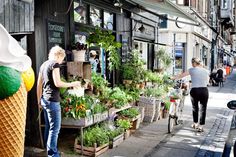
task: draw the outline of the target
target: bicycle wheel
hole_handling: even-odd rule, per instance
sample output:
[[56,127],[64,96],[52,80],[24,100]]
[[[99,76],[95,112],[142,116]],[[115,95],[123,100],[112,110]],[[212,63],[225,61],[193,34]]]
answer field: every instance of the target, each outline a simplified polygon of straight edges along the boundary
[[171,133],[173,130],[174,125],[175,121],[175,117],[174,119],[171,115],[169,115],[168,122],[168,133]]

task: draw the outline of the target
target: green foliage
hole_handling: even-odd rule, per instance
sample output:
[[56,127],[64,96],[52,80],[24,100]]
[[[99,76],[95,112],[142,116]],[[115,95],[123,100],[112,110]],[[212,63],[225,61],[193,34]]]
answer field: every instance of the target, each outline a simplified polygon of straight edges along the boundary
[[164,48],[159,49],[156,53],[156,56],[160,63],[163,64],[164,67],[162,68],[166,69],[169,68],[170,64],[171,66],[172,59],[171,58]]
[[124,129],[125,130],[126,130],[132,127],[132,125],[130,121],[128,120],[123,119],[119,119],[116,121],[116,125],[119,127]]
[[103,104],[99,103],[98,104],[94,104],[92,111],[93,114],[102,113],[106,111],[107,111],[107,107]]
[[82,97],[78,97],[75,95],[68,95],[61,101],[62,111],[62,116],[65,117],[69,117],[73,118],[78,119],[86,117],[87,113],[86,112],[87,109],[90,109],[91,105],[93,102],[93,98],[88,96]]
[[163,87],[164,86],[158,86],[160,87],[146,88],[144,91],[144,95],[150,97],[160,98],[167,93],[165,91]]
[[171,98],[167,97],[163,99],[163,101],[165,105],[166,106],[164,106],[166,110],[169,110],[170,109],[171,101],[170,103],[170,99]]
[[138,114],[139,116],[139,112],[137,108],[129,108],[131,109],[127,109],[120,112],[120,115],[123,116],[130,118],[135,118]]
[[109,83],[108,82],[108,81],[103,78],[102,75],[96,73],[92,73],[92,83],[95,88],[100,90],[101,91],[106,87],[107,87]]
[[145,76],[147,81],[154,82],[152,83],[162,84],[163,82],[163,80],[160,74],[149,71],[146,71]]
[[120,108],[124,106],[124,105],[128,103],[128,101],[126,96],[127,96],[125,92],[120,89],[119,87],[114,87],[112,91],[109,98],[107,99],[109,99],[113,102],[113,106],[116,108]]
[[107,131],[107,134],[110,140],[111,140],[116,137],[120,135],[124,132],[124,129],[122,128],[118,128],[120,127],[116,128],[117,129]]
[[87,37],[87,42],[90,47],[93,43],[94,43],[101,47],[102,48],[104,48],[107,53],[108,51],[109,70],[114,70],[114,69],[119,67],[120,65],[120,57],[118,51],[118,50],[121,46],[121,43],[115,41],[115,38],[111,31],[104,31],[102,30],[98,27],[96,27],[95,31],[89,35],[88,39]]
[[[84,133],[83,139],[84,143],[84,146],[89,147],[93,147],[95,143],[96,143],[98,147],[103,145],[109,142],[109,136],[108,136],[106,131],[103,127],[99,127],[97,124],[97,126],[90,128],[87,129]],[[79,139],[81,139],[80,137]]]
[[130,54],[130,58],[126,63],[122,65],[122,73],[123,79],[126,79],[136,81],[134,82],[138,83],[143,80],[144,80],[145,72],[145,70],[143,66],[145,65],[144,61],[142,60],[138,51],[136,50],[132,50],[132,52]]

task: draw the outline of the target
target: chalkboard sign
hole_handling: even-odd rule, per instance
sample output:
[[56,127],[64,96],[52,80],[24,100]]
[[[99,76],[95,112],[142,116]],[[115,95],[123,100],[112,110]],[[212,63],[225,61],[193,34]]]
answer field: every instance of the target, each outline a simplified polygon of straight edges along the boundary
[[128,53],[129,41],[129,37],[125,36],[126,35],[121,35],[121,39],[122,47],[121,48],[122,52],[121,50],[122,61],[121,59],[122,63],[125,63],[128,57]]
[[51,21],[48,20],[47,22],[48,38],[48,50],[50,50],[53,46],[58,45],[62,47],[63,48],[65,48],[65,25],[62,23]]

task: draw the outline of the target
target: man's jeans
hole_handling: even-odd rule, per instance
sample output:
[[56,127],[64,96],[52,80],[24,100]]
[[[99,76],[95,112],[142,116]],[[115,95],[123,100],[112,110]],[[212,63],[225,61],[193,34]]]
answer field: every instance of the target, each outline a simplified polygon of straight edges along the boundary
[[60,102],[56,102],[48,101],[42,98],[41,100],[41,104],[43,108],[44,113],[45,125],[44,140],[44,144],[47,144],[47,147],[48,157],[60,157],[59,152],[58,154],[57,146],[58,136],[61,125],[61,111]]

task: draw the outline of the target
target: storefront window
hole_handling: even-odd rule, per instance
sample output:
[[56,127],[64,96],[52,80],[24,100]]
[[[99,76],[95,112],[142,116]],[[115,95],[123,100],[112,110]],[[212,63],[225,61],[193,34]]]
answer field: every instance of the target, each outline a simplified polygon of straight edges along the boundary
[[106,29],[113,30],[113,23],[114,15],[111,13],[104,11],[104,28]]
[[90,6],[90,24],[94,26],[97,26],[101,27],[102,20],[101,19],[101,11],[98,9],[92,6]]
[[184,44],[182,43],[176,43],[175,48],[175,67],[176,71],[177,69],[182,70],[183,70],[183,67],[184,63],[183,65],[184,57]]
[[86,24],[87,23],[86,14],[87,16],[87,12],[86,10],[87,6],[88,5],[84,4],[83,5],[78,2],[74,2],[74,21],[80,23]]

